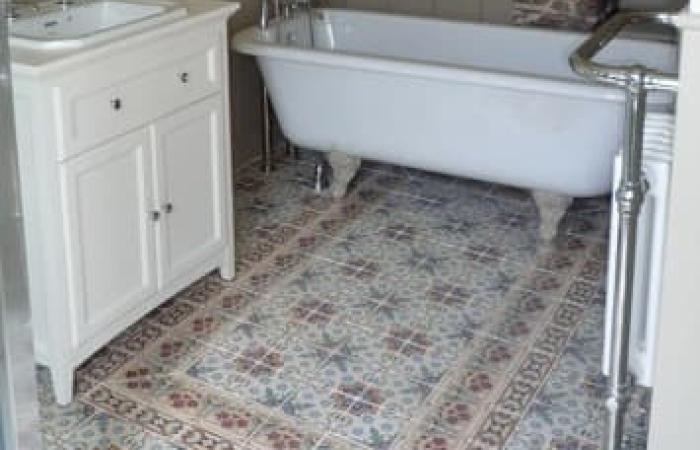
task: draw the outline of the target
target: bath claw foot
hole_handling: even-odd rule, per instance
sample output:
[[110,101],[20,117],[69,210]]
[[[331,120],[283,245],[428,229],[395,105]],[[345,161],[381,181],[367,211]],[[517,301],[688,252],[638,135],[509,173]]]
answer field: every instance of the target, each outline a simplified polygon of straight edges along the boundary
[[327,160],[333,172],[333,178],[329,188],[330,194],[335,198],[341,198],[345,196],[349,184],[356,174],[361,164],[361,158],[351,156],[338,152],[332,151],[327,153]]
[[556,236],[559,223],[562,218],[573,201],[572,197],[567,196],[544,191],[533,190],[532,195],[537,206],[540,218],[539,233],[540,242],[548,246]]

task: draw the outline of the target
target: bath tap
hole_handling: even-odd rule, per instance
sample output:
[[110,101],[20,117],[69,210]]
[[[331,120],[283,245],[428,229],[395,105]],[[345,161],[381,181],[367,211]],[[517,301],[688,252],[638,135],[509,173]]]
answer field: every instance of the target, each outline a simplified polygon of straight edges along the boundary
[[[278,0],[262,0],[261,5],[260,18],[259,22],[259,26],[262,30],[266,30],[268,28],[271,17],[270,13],[274,13],[274,17],[279,17],[279,2]],[[271,1],[273,2],[273,11],[271,11],[270,4]]]
[[294,13],[300,6],[309,4],[309,0],[262,0],[261,5],[261,13],[259,23],[260,28],[264,30],[268,28],[271,19],[280,19],[278,18],[286,19],[292,17]]
[[284,7],[282,15],[283,18],[292,18],[296,16],[297,11],[302,11],[307,12],[311,10],[311,0],[286,0],[284,3]]
[[301,10],[310,10],[312,6],[310,0],[262,0],[261,5],[261,11],[259,23],[259,27],[264,30],[268,28],[271,19],[279,18],[286,19],[294,17],[296,11]]

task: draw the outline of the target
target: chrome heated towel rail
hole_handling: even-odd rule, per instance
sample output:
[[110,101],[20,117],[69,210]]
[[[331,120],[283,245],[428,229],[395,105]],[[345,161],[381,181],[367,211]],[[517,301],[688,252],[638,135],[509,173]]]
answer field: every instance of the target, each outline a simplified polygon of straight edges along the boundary
[[604,450],[619,450],[622,445],[624,415],[629,403],[631,382],[628,372],[628,363],[633,281],[635,268],[638,216],[645,196],[646,184],[642,173],[643,137],[647,95],[648,91],[676,91],[678,86],[677,76],[641,65],[617,65],[596,63],[593,59],[625,26],[636,23],[653,22],[674,26],[676,14],[663,12],[620,12],[597,29],[570,57],[570,63],[574,71],[587,79],[623,88],[626,93],[626,122],[625,139],[622,155],[621,180],[614,193],[620,219],[620,224],[618,232],[611,348],[606,402],[607,418],[603,444]]

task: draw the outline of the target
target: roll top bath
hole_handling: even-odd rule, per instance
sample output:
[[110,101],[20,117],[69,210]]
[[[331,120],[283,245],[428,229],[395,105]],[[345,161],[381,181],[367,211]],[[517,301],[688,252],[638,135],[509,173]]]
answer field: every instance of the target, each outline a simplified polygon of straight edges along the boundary
[[[255,26],[236,35],[233,46],[239,51],[256,57],[284,136],[298,146],[443,173],[504,184],[534,191],[537,204],[543,208],[541,235],[545,240],[555,235],[556,223],[573,197],[602,196],[610,191],[614,155],[622,145],[625,114],[625,94],[612,87],[586,83],[573,73],[567,62],[570,52],[582,41],[581,33],[520,28],[331,9],[312,9],[308,21],[273,20],[265,31]],[[676,47],[670,44],[638,40],[618,39],[604,50],[602,57],[653,61],[664,70],[676,66]],[[342,193],[357,161],[331,156],[329,161],[340,178],[333,192]],[[670,102],[669,97],[650,97],[650,102],[663,109]],[[477,42],[481,45],[443,45],[447,42]]]

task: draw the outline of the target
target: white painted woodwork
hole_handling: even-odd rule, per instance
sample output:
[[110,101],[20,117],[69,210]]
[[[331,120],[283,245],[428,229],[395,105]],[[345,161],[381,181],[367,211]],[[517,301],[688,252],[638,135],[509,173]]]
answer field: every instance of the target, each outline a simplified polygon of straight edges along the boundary
[[[57,127],[58,159],[64,159],[93,147],[103,141],[205,96],[213,94],[221,89],[221,43],[216,37],[213,30],[202,30],[198,33],[190,32],[170,38],[170,46],[162,40],[140,48],[140,53],[153,55],[149,58],[135,59],[133,54],[126,54],[81,65],[80,72],[61,77],[52,90]],[[115,101],[119,101],[119,107],[115,108]]]
[[673,176],[671,180],[662,294],[659,312],[657,347],[654,375],[654,390],[652,398],[649,443],[649,450],[689,450],[698,448],[698,417],[697,406],[700,402],[700,360],[697,356],[697,344],[700,340],[700,328],[697,321],[700,316],[700,284],[698,280],[700,261],[700,240],[697,235],[700,228],[700,179],[697,174],[700,167],[700,128],[697,123],[700,112],[700,14],[687,13],[678,18],[681,29],[681,47],[676,128],[673,158]]
[[[160,120],[154,125],[155,145],[157,203],[163,213],[158,229],[159,265],[159,280],[165,285],[195,267],[213,251],[221,248],[224,243],[222,224],[223,177],[221,161],[221,144],[223,139],[222,108],[218,98],[197,105]],[[168,212],[169,204],[172,210]]]
[[115,316],[119,316],[130,310],[156,292],[155,270],[153,262],[155,257],[154,228],[150,214],[153,203],[151,180],[151,154],[148,134],[142,129],[58,166],[63,186],[64,221],[66,225],[69,290],[73,345],[78,345],[108,325]]
[[[71,401],[75,368],[108,342],[154,308],[202,276],[216,269],[228,280],[234,275],[232,170],[231,163],[227,18],[239,8],[237,4],[203,2],[186,4],[187,16],[123,38],[83,49],[55,53],[13,48],[13,71],[21,177],[36,350],[38,361],[50,368],[57,401],[63,405]],[[172,212],[165,211],[167,203],[172,203]]]

